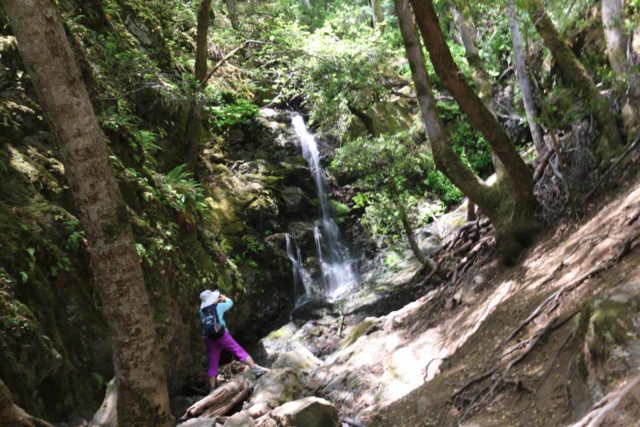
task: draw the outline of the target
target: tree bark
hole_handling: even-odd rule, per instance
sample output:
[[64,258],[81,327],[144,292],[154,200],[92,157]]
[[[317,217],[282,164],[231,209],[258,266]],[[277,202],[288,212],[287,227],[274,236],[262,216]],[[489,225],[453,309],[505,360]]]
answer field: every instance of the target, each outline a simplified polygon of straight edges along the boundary
[[[453,0],[447,0],[447,4],[451,12],[465,50],[465,55],[472,72],[472,78],[478,90],[478,96],[483,103],[495,117],[496,115],[496,107],[493,97],[491,79],[485,68],[477,47],[476,30],[467,7],[466,13],[462,13]],[[491,149],[492,161],[499,182],[503,182],[507,177],[506,169],[496,154]],[[467,207],[474,209],[473,203]],[[468,216],[472,216],[472,212],[468,212]]]
[[151,308],[128,220],[128,213],[109,163],[105,137],[99,126],[84,83],[56,9],[50,0],[0,0],[17,40],[18,45],[44,114],[58,143],[66,174],[82,226],[86,234],[95,284],[101,295],[104,313],[111,332],[115,370],[119,393],[119,425],[170,426],[172,420],[169,405],[162,359],[156,346],[156,334]]
[[543,158],[547,150],[544,140],[542,128],[537,121],[538,116],[531,86],[528,75],[526,61],[523,49],[523,44],[515,7],[514,0],[509,0],[507,7],[511,35],[514,54],[514,62],[516,70],[516,74],[522,95],[524,107],[530,131],[539,159]]
[[456,26],[459,32],[465,50],[465,54],[467,61],[471,67],[473,80],[478,89],[478,96],[489,109],[495,114],[495,105],[492,94],[492,90],[491,79],[485,68],[477,47],[476,31],[470,17],[466,16],[462,12],[454,2],[453,0],[447,0],[447,4],[452,14]]
[[[497,186],[492,187],[483,182],[456,154],[446,136],[436,110],[436,102],[429,84],[424,63],[424,58],[411,12],[407,0],[395,0],[395,4],[401,32],[407,55],[423,120],[432,150],[436,167],[446,175],[471,201],[479,206],[495,226],[498,249],[506,263],[513,264],[524,246],[529,243],[532,233],[536,228],[532,199],[519,200],[516,193],[506,193]],[[491,117],[493,116],[484,108]]]
[[246,399],[249,395],[251,388],[250,384],[244,379],[238,376],[213,391],[208,395],[192,405],[182,417],[183,420],[188,419],[190,417],[197,416],[209,418],[214,418],[225,415],[234,407]]
[[208,39],[208,31],[210,24],[210,20],[211,0],[201,0],[198,10],[197,19],[196,49],[195,62],[195,77],[198,82],[202,82],[207,77],[207,61]]
[[622,0],[601,0],[601,8],[605,39],[609,61],[612,69],[618,79],[626,84],[627,105],[623,108],[623,114],[626,130],[633,138],[634,129],[638,124],[638,114],[640,110],[640,74],[637,70],[637,58],[629,47],[630,39],[625,31],[624,4]]
[[608,142],[611,154],[615,154],[622,149],[623,141],[614,116],[610,108],[610,104],[606,97],[600,92],[585,68],[574,53],[561,38],[555,26],[546,11],[542,0],[528,0],[528,13],[537,30],[559,67],[564,81],[578,90],[593,112],[604,137]]
[[13,397],[10,391],[0,378],[0,425],[10,427],[54,427],[46,421],[34,417],[25,412],[25,411],[13,402]]
[[[505,131],[493,114],[470,88],[461,76],[460,71],[454,61],[443,34],[431,0],[411,0],[417,23],[430,56],[431,61],[441,82],[452,95],[462,110],[469,118],[472,124],[485,136],[493,151],[503,165],[509,177],[509,191],[513,192],[516,198],[522,202],[534,207],[533,185],[531,173],[515,149]],[[483,206],[479,203],[477,204],[486,212]]]
[[379,26],[385,22],[384,13],[381,4],[380,0],[370,0],[370,2],[372,13],[372,17],[373,27],[375,28]]
[[190,112],[187,116],[187,133],[186,137],[187,145],[187,167],[192,173],[196,173],[198,154],[202,137],[204,133],[203,121],[204,119],[204,106],[199,97],[200,88],[206,85],[206,81],[208,76],[208,58],[207,54],[208,46],[208,32],[210,24],[210,20],[211,0],[201,0],[198,10],[197,21],[196,49],[195,68],[194,72],[197,83],[196,91],[194,94],[194,100],[190,108]]
[[236,30],[240,30],[240,23],[237,9],[237,5],[236,0],[225,0],[226,5],[229,19],[232,25],[232,27]]
[[422,265],[431,267],[431,271],[435,267],[435,263],[431,260],[430,260],[422,253],[416,240],[414,230],[409,219],[405,206],[401,201],[394,186],[392,183],[391,191],[394,204],[397,210],[410,247],[414,255]]

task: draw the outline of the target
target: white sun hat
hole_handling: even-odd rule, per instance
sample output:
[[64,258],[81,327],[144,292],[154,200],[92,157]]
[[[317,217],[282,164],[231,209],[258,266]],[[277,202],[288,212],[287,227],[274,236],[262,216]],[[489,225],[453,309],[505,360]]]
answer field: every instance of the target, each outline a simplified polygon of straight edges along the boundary
[[208,290],[204,291],[200,293],[200,298],[202,302],[200,308],[202,309],[217,302],[220,296],[220,292],[218,290],[214,291]]

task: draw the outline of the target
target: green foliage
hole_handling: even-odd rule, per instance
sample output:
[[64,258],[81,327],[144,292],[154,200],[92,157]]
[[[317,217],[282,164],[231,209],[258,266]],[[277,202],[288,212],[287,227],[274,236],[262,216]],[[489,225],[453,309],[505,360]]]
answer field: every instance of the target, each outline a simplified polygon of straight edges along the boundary
[[252,118],[258,113],[258,107],[247,99],[234,97],[233,94],[225,93],[219,91],[209,90],[207,92],[209,104],[204,108],[209,114],[210,124],[214,129],[219,130],[241,124],[248,124]]
[[[332,173],[351,175],[355,180],[354,185],[358,191],[352,199],[354,206],[365,211],[361,222],[369,228],[374,236],[400,236],[402,232],[397,204],[401,204],[409,212],[413,213],[420,199],[436,197],[446,203],[452,204],[461,200],[461,194],[434,166],[432,157],[425,144],[415,143],[405,132],[390,136],[383,136],[376,138],[358,138],[347,143],[337,150],[335,157],[330,166]],[[428,221],[430,215],[426,215],[421,221]]]
[[202,188],[198,182],[194,180],[191,173],[186,170],[186,164],[178,166],[160,178],[158,182],[161,198],[167,205],[177,210],[185,213],[198,212],[204,215],[208,213],[207,205],[204,200],[204,194]]

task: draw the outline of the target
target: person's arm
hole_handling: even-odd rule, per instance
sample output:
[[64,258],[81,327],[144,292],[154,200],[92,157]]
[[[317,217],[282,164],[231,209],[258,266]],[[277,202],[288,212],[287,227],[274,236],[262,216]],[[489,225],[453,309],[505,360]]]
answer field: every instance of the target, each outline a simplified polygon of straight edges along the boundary
[[220,313],[223,313],[228,310],[233,306],[233,301],[228,297],[224,295],[221,295],[220,300],[218,304],[218,309]]

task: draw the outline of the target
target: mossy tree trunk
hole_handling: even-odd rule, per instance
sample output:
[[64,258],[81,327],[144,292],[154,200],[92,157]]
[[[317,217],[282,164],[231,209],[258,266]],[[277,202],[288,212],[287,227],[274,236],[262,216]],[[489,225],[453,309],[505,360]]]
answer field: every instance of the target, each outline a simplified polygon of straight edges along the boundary
[[95,284],[101,295],[105,317],[110,327],[116,376],[119,389],[119,425],[167,426],[172,425],[162,357],[158,350],[155,327],[151,308],[128,220],[127,208],[122,199],[110,164],[104,135],[98,124],[88,93],[56,9],[51,0],[0,0],[17,40],[18,45],[44,114],[58,143],[66,174],[82,226],[86,234]]
[[[524,190],[509,192],[499,185],[489,186],[475,174],[471,168],[463,162],[453,149],[445,134],[436,109],[436,103],[426,73],[424,58],[415,27],[415,23],[408,4],[408,0],[395,0],[395,4],[401,31],[411,70],[423,120],[433,152],[435,164],[467,197],[481,208],[495,226],[497,245],[505,262],[513,264],[524,246],[530,242],[531,236],[537,227],[534,216],[535,204],[530,186],[528,191]],[[433,30],[423,23],[423,38],[434,37]],[[442,52],[442,45],[439,51],[430,52],[432,57],[438,54],[447,55],[453,64],[450,51]],[[479,103],[489,117],[494,118],[478,99]],[[497,152],[503,153],[507,148],[499,146]],[[444,44],[444,39],[440,31],[439,37]],[[511,147],[518,159],[523,162]],[[523,192],[526,197],[519,197]],[[436,19],[435,24],[440,30]],[[510,160],[510,155],[504,157]]]
[[630,39],[625,28],[624,5],[623,0],[601,0],[601,8],[605,39],[609,61],[612,69],[620,81],[623,81],[625,85],[625,93],[627,96],[626,115],[629,119],[629,123],[625,123],[628,132],[633,132],[632,129],[638,125],[638,116],[640,112],[640,74],[637,69],[638,63],[637,59],[633,53],[633,49],[629,49]]
[[225,0],[226,5],[229,19],[233,28],[236,30],[240,30],[240,24],[236,0]]
[[516,74],[519,84],[523,100],[524,107],[529,128],[539,159],[543,157],[547,150],[544,140],[542,128],[538,122],[538,116],[531,85],[529,78],[524,51],[522,37],[519,26],[514,0],[509,0],[507,10],[512,41],[514,58],[514,63],[516,70]]
[[609,101],[599,90],[583,65],[574,53],[560,36],[554,24],[545,9],[543,0],[528,0],[527,11],[537,31],[542,38],[545,45],[549,50],[560,69],[564,81],[578,90],[592,111],[601,129],[603,136],[609,143],[608,153],[614,154],[622,149],[623,141],[615,117],[611,110]]
[[196,51],[195,60],[194,72],[197,85],[194,95],[194,99],[187,117],[187,161],[188,169],[195,174],[197,167],[197,160],[203,136],[205,132],[203,123],[204,119],[204,107],[203,102],[200,98],[201,94],[201,88],[206,85],[208,56],[208,32],[210,24],[211,0],[201,0],[199,5],[197,19]]
[[385,21],[384,14],[380,0],[370,0],[370,2],[372,13],[372,20],[374,28],[384,24]]

